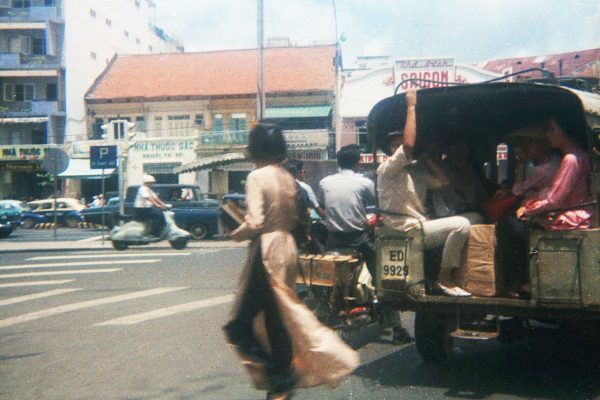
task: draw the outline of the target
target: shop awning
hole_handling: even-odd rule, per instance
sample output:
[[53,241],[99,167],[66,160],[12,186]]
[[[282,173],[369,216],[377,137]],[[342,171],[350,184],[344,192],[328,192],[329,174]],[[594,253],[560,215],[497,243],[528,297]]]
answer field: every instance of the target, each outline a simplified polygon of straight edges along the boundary
[[18,118],[0,118],[0,123],[4,124],[15,123],[41,123],[46,122],[48,121],[48,117],[20,117]]
[[[66,170],[57,176],[62,178],[79,179],[100,179],[112,175],[115,169],[113,168],[103,170],[101,169],[90,169],[90,159],[70,159],[69,164]],[[104,176],[102,173],[104,170]]]
[[284,107],[274,107],[266,109],[266,119],[300,118],[304,118],[327,117],[331,111],[331,106],[327,105],[320,106],[306,106]]
[[236,163],[237,162],[246,161],[247,157],[242,153],[224,153],[226,154],[221,154],[207,157],[185,164],[173,169],[173,173],[184,173],[214,168],[220,166]]

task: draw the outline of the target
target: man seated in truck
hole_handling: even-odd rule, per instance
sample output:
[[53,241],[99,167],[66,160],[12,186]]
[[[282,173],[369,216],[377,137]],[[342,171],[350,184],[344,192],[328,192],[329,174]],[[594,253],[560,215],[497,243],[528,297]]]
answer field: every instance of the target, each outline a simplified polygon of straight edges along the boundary
[[427,218],[426,201],[428,189],[444,187],[450,185],[450,181],[436,163],[425,156],[417,161],[412,159],[417,134],[416,119],[416,92],[411,90],[406,93],[407,113],[404,131],[391,132],[378,144],[390,157],[380,165],[377,171],[378,181],[378,197],[384,223],[394,229],[407,230],[421,225],[424,232],[424,249],[443,247],[441,266],[435,287],[448,296],[470,296],[470,293],[455,284],[452,277],[453,270],[461,265],[462,250],[468,239],[470,224],[469,220],[461,215],[431,220]]

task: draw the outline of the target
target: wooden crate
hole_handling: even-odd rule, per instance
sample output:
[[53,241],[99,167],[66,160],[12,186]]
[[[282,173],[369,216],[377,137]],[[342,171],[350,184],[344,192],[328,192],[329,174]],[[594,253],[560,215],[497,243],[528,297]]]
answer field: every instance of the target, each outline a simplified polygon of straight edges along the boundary
[[358,260],[352,256],[340,255],[322,255],[306,254],[299,257],[299,264],[301,271],[297,274],[296,283],[309,285],[326,286],[347,285],[352,282],[354,269],[358,266]]

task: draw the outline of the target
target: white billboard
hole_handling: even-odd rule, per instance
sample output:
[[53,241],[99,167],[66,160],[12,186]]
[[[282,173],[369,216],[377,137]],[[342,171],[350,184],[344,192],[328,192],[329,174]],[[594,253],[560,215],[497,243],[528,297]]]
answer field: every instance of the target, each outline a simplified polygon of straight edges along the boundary
[[449,82],[454,81],[454,62],[453,58],[411,58],[409,59],[395,59],[394,66],[395,80],[397,85],[400,84],[398,91],[404,91],[410,88],[418,89],[423,88],[430,88],[447,86]]

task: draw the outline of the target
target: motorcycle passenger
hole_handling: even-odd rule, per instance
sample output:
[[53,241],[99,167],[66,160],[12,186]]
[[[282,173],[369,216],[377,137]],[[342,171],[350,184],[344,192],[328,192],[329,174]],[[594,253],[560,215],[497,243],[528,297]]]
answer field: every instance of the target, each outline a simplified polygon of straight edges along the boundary
[[155,236],[159,236],[166,224],[163,214],[160,210],[166,209],[164,204],[151,188],[153,183],[155,183],[155,178],[151,175],[145,174],[142,179],[142,184],[139,188],[135,198],[134,205],[135,212],[134,216],[136,220],[149,225],[148,233]]

